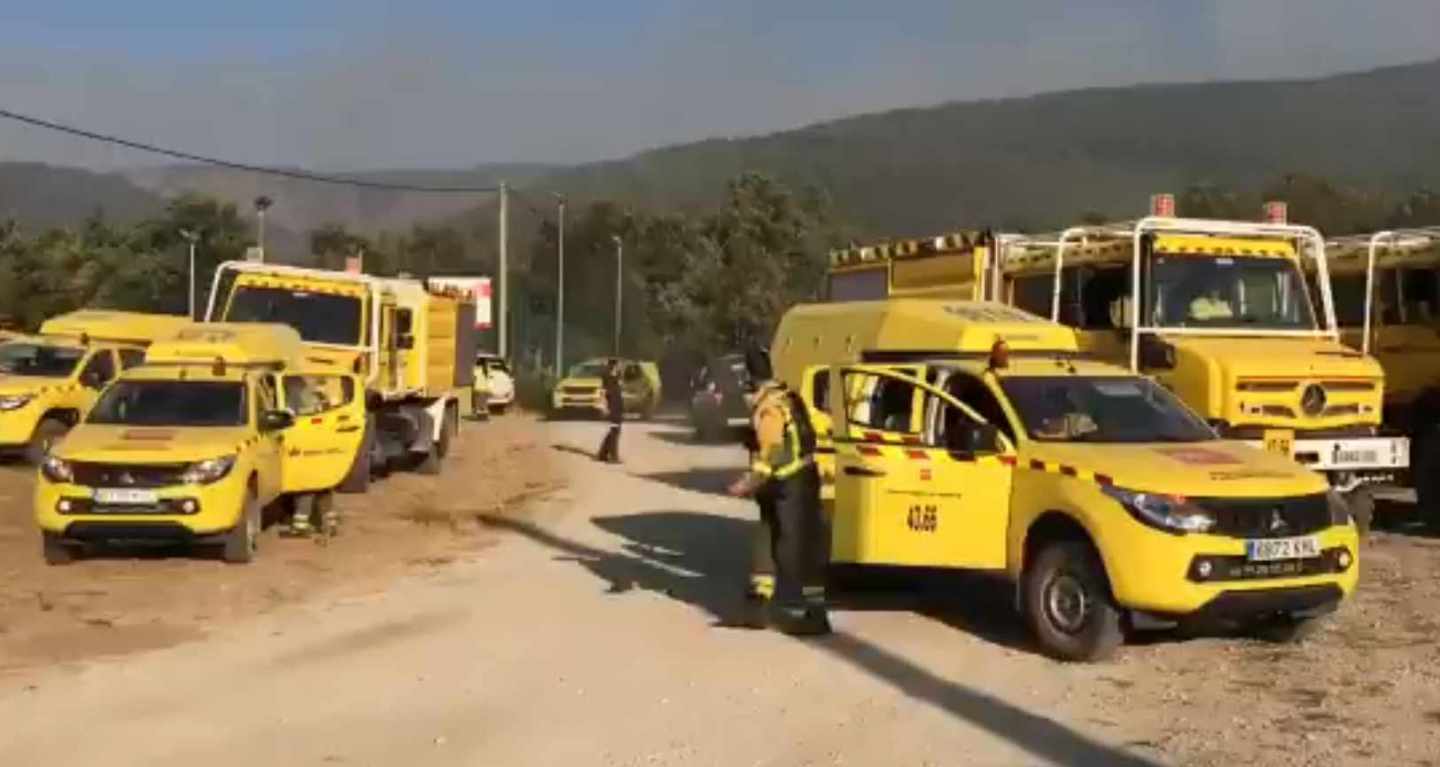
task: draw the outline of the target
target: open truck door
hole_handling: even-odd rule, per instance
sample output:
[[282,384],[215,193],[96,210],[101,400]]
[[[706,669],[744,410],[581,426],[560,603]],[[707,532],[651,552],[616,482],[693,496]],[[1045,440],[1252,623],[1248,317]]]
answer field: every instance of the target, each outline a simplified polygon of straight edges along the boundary
[[[831,398],[831,417],[836,426],[836,489],[831,541],[831,563],[934,566],[983,569],[1004,568],[1015,447],[990,423],[949,394],[917,378],[880,366],[845,366],[832,373],[831,389],[843,395]],[[920,422],[919,432],[900,440],[887,439],[885,433],[867,431],[865,424],[904,417]],[[874,411],[886,403],[864,394],[883,386],[905,391],[915,396],[893,396],[887,401],[904,409],[919,401],[920,412],[891,413]]]
[[322,491],[332,489],[340,483],[355,462],[358,452],[362,449],[365,435],[366,414],[362,382],[352,374],[334,374],[288,373],[282,376],[283,407],[295,414],[295,424],[286,431],[282,469],[283,491],[287,493]]

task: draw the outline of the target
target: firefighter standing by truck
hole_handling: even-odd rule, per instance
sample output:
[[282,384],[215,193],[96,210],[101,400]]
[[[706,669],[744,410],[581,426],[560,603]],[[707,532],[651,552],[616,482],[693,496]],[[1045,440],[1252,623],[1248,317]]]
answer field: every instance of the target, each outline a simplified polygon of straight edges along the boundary
[[[814,461],[815,433],[803,404],[781,383],[775,381],[768,355],[757,347],[746,353],[746,368],[754,388],[752,417],[753,439],[751,468],[728,488],[730,494],[739,497],[754,496],[759,506],[764,540],[768,538],[768,545],[756,545],[748,600],[757,607],[769,600],[768,621],[784,633],[795,635],[825,635],[830,629],[822,589],[816,588],[825,528],[820,505],[820,477]],[[751,623],[760,626],[759,616],[753,616]]]

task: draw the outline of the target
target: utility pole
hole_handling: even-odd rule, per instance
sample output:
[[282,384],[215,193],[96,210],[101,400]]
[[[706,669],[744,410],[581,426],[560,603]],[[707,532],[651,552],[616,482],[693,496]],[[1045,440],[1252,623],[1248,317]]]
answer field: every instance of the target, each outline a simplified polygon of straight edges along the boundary
[[623,266],[623,241],[619,235],[611,235],[616,247],[616,275],[615,298],[614,335],[614,356],[619,357],[621,348]]
[[565,274],[565,217],[566,201],[564,195],[556,193],[557,203],[558,234],[557,241],[557,304],[555,352],[555,366],[557,378],[564,376],[563,353],[565,286],[564,278]]
[[498,354],[503,359],[507,359],[509,325],[508,308],[508,258],[507,254],[508,238],[508,186],[503,180],[499,185],[498,228],[499,299],[498,314],[495,324],[498,336]]
[[196,249],[199,238],[198,232],[187,229],[181,229],[179,233],[183,239],[187,241],[189,254],[188,261],[188,315],[191,320],[195,320],[196,298]]

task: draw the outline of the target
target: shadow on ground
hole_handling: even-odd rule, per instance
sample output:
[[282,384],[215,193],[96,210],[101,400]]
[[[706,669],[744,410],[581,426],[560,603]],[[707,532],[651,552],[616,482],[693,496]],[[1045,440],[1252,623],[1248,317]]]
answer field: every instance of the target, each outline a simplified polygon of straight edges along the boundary
[[1371,529],[1406,536],[1424,538],[1440,538],[1440,519],[1431,519],[1426,517],[1415,503],[1392,500],[1378,500]]
[[[742,588],[746,575],[752,523],[724,516],[676,511],[593,518],[595,525],[623,539],[622,552],[605,551],[568,539],[527,521],[481,514],[478,520],[485,527],[513,532],[558,552],[561,559],[577,562],[608,584],[607,593],[623,593],[637,588],[663,594],[706,611],[720,626],[736,625],[743,610]],[[1150,767],[1156,763],[1099,742],[1050,719],[931,672],[898,655],[840,630],[827,638],[807,640],[807,645],[888,683],[912,697],[1010,742],[1041,760],[1062,765],[1115,765],[1121,767]],[[949,616],[957,609],[961,618],[936,617],[949,625],[978,634],[987,632],[1013,639],[1019,627],[997,628],[998,616],[988,614],[996,605],[971,600],[964,605],[949,605],[939,613]],[[857,595],[856,609],[887,609],[884,592]],[[843,598],[837,606],[850,607]],[[924,597],[923,590],[909,599]]]
[[666,443],[680,445],[715,446],[715,447],[732,446],[743,449],[744,428],[726,428],[702,439],[694,429],[654,431],[649,436]]
[[682,490],[715,495],[727,495],[726,491],[729,484],[735,481],[741,474],[742,468],[738,466],[734,468],[716,467],[698,468],[681,471],[661,472],[639,475],[641,478],[663,483]]

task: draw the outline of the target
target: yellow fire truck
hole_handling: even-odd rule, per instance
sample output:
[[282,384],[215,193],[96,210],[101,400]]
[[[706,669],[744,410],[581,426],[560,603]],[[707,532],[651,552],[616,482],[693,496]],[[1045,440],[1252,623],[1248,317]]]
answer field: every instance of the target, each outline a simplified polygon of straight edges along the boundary
[[1411,461],[1408,479],[1416,491],[1421,512],[1431,523],[1440,522],[1440,227],[1377,232],[1368,236],[1332,240],[1327,248],[1335,298],[1337,319],[1345,342],[1362,353],[1375,356],[1386,371],[1385,423],[1399,433],[1408,434],[1411,440]]
[[476,347],[474,299],[454,290],[431,286],[421,281],[253,262],[226,262],[217,269],[206,314],[207,321],[279,323],[294,327],[305,343],[307,366],[358,373],[365,381],[367,414],[364,445],[340,489],[344,492],[364,492],[373,474],[384,473],[393,463],[414,465],[423,473],[437,473],[459,427],[460,416],[469,414]]
[[[1076,227],[1054,235],[966,234],[833,253],[829,287],[831,300],[908,295],[989,297],[1073,327],[1082,352],[1154,377],[1204,417],[1218,433],[1278,452],[1326,475],[1348,503],[1363,530],[1373,514],[1372,485],[1393,480],[1409,463],[1409,439],[1382,429],[1384,373],[1377,361],[1339,343],[1322,237],[1311,228],[1277,223],[1230,222],[1153,216],[1128,224]],[[1308,291],[1301,259],[1311,260],[1317,289]]]

